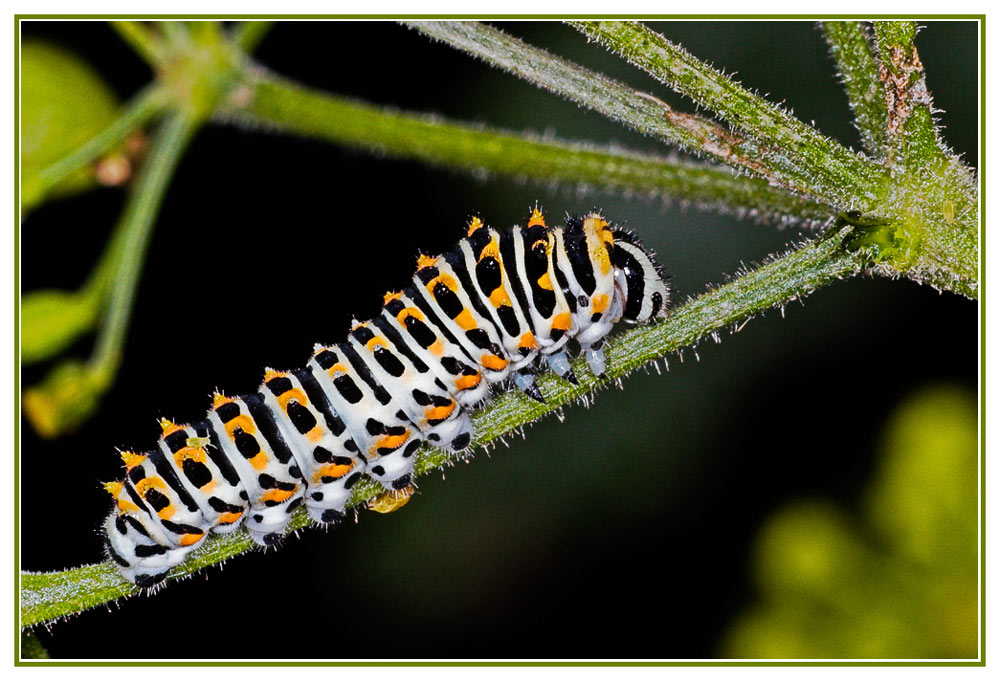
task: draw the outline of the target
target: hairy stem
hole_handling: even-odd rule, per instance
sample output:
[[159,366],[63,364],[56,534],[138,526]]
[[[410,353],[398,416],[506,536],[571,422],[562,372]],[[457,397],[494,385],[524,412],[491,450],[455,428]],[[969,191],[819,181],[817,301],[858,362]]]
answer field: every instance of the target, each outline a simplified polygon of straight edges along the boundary
[[92,364],[96,368],[113,371],[117,368],[137,288],[137,283],[155,220],[170,180],[188,143],[192,138],[197,127],[195,122],[182,113],[174,113],[165,119],[153,142],[149,160],[143,167],[133,196],[126,207],[121,223],[121,241],[115,244],[115,255],[118,262],[110,292],[107,318],[98,339]]
[[[867,200],[864,192],[854,193],[854,184],[841,188],[812,179],[789,163],[782,161],[780,153],[763,148],[758,142],[744,135],[735,133],[701,116],[676,111],[654,96],[637,91],[619,82],[534,47],[490,26],[475,22],[410,22],[411,26],[430,37],[440,40],[512,73],[647,134],[765,179],[770,183],[807,196],[812,200],[839,208],[864,204]],[[818,158],[817,165],[822,166],[825,158]],[[818,177],[822,179],[828,172],[824,170]]]
[[870,36],[863,23],[855,21],[825,21],[822,25],[836,63],[864,145],[868,152],[880,159],[885,159],[887,140],[887,107]]
[[879,243],[878,256],[888,270],[901,273],[917,281],[972,297],[977,297],[979,288],[979,207],[978,180],[974,171],[964,165],[943,141],[934,117],[933,101],[926,84],[924,69],[915,44],[917,28],[913,22],[879,22],[874,23],[879,74],[887,108],[886,127],[886,162],[892,175],[891,191],[879,213],[889,218],[885,227],[862,236],[871,243]]
[[[693,299],[673,310],[668,320],[656,325],[631,329],[607,342],[608,372],[599,379],[593,377],[580,357],[573,366],[581,385],[574,386],[549,374],[538,377],[538,383],[547,400],[543,405],[516,391],[509,391],[488,404],[474,416],[475,445],[481,447],[615,381],[634,370],[734,324],[772,308],[800,298],[833,281],[856,274],[863,270],[863,261],[840,248],[846,229],[831,237],[809,242],[725,285]],[[123,579],[110,562],[50,573],[21,573],[21,627],[48,622],[138,592],[137,587]],[[254,548],[247,532],[213,536],[170,575],[170,579],[187,576]],[[417,456],[415,472],[417,477],[447,464],[459,455],[435,449],[423,449]],[[364,504],[382,493],[380,488],[370,481],[356,487],[351,503]],[[296,512],[289,528],[293,531],[310,523],[304,512]]]
[[756,142],[761,162],[773,169],[773,173],[790,188],[834,202],[841,210],[863,212],[883,195],[887,177],[883,169],[796,119],[787,111],[763,99],[642,24],[616,21],[570,22],[591,39],[616,52],[657,79],[728,121]]
[[227,108],[220,118],[251,127],[267,126],[352,147],[377,150],[395,157],[419,160],[440,166],[526,178],[548,183],[554,181],[612,191],[622,191],[659,196],[731,212],[806,221],[823,221],[832,214],[830,208],[769,185],[759,178],[735,177],[729,169],[578,143],[544,139],[535,136],[468,125],[421,114],[389,110],[306,88],[269,74],[259,73],[248,80],[254,94],[244,106]]

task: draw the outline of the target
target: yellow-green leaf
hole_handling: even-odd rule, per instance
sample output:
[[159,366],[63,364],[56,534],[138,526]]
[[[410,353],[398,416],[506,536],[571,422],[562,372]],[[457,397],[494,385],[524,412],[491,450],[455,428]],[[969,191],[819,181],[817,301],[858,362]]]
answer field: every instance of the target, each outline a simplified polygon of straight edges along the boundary
[[45,194],[54,195],[70,194],[92,187],[97,181],[91,167],[73,174],[46,193],[37,176],[45,167],[61,158],[103,130],[114,121],[118,110],[118,99],[96,72],[77,55],[60,47],[40,41],[25,41],[21,48],[21,123],[22,203],[26,208],[42,200]]
[[62,351],[81,335],[93,329],[97,320],[99,309],[97,302],[92,297],[78,293],[55,290],[42,290],[23,295],[21,301],[21,361],[25,364],[42,360],[57,354]]

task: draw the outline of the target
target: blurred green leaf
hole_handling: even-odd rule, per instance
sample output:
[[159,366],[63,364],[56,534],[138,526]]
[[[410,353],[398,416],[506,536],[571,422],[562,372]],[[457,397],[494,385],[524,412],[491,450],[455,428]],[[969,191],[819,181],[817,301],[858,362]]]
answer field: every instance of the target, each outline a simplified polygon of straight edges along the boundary
[[23,659],[49,659],[50,655],[31,630],[26,630],[21,633],[21,644],[20,657]]
[[932,565],[949,555],[958,556],[975,550],[977,515],[973,512],[976,507],[977,472],[975,461],[977,438],[974,400],[966,393],[955,388],[942,387],[920,393],[907,400],[890,422],[884,444],[886,455],[866,501],[867,513],[873,525],[894,549],[925,565]]
[[25,415],[31,424],[42,437],[51,438],[76,428],[93,413],[107,385],[109,379],[105,371],[95,370],[85,363],[77,360],[67,360],[57,366],[40,385],[25,390],[23,396],[23,407]]
[[[109,126],[118,115],[118,102],[116,96],[91,67],[73,53],[60,47],[39,41],[25,41],[21,48],[21,128],[22,202],[26,209],[41,201],[45,192],[38,175],[48,165],[58,160]],[[92,169],[86,168],[71,175],[49,191],[49,195],[64,195],[78,192],[94,186],[97,180]]]
[[924,389],[905,400],[888,421],[881,449],[883,458],[864,502],[864,516],[857,520],[835,504],[817,500],[798,502],[781,509],[769,520],[759,537],[754,559],[760,598],[730,629],[722,653],[739,658],[976,658],[978,649],[977,572],[977,438],[976,403],[970,394],[949,385]]
[[21,360],[23,364],[33,363],[55,355],[66,349],[76,338],[94,328],[99,316],[99,300],[82,293],[53,290],[42,290],[22,295],[21,301]]

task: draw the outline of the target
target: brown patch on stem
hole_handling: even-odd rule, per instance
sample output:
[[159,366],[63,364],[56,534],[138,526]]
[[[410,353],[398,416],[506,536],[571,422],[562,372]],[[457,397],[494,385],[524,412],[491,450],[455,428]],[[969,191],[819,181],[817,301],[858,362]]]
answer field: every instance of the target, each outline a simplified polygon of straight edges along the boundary
[[[699,116],[677,112],[667,107],[663,115],[669,123],[685,131],[695,138],[697,148],[706,153],[711,154],[730,164],[745,168],[762,177],[771,179],[771,174],[766,166],[755,159],[750,157],[741,149],[748,141],[745,137],[732,133],[719,126],[708,123]],[[757,146],[758,157],[766,154],[766,147]]]
[[888,60],[883,59],[879,66],[879,77],[885,92],[888,112],[887,129],[890,136],[898,135],[916,104],[930,104],[925,82],[923,67],[915,46],[911,45],[908,52],[904,46],[895,45],[890,48]]

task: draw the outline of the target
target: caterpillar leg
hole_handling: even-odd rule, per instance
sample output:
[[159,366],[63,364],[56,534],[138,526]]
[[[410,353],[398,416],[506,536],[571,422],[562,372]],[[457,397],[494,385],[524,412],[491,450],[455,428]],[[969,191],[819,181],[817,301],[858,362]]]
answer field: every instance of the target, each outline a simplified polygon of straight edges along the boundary
[[565,351],[562,351],[546,356],[546,360],[550,368],[559,376],[574,385],[578,385],[579,383],[571,368],[568,356]]
[[515,385],[526,394],[530,397],[541,403],[545,404],[545,398],[535,384],[533,374],[523,370],[514,373],[513,378]]
[[587,347],[582,346],[587,363],[595,377],[600,377],[606,372],[606,358],[602,347],[603,343],[599,342]]

